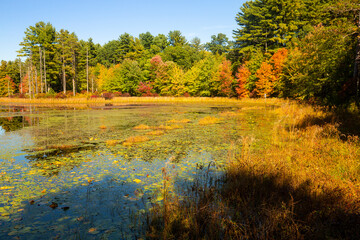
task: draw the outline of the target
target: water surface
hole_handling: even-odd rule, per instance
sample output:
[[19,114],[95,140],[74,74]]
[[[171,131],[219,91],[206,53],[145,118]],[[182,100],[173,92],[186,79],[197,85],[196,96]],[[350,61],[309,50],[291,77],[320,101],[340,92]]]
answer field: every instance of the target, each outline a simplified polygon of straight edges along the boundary
[[[255,138],[254,145],[261,146],[266,143],[266,137],[271,125],[269,120],[273,117],[263,105],[246,106],[239,104],[212,105],[204,104],[174,104],[148,105],[94,106],[80,109],[72,107],[52,108],[27,105],[0,105],[0,239],[137,239],[144,236],[146,229],[147,213],[151,207],[162,202],[165,182],[167,190],[183,197],[195,181],[209,181],[209,176],[213,179],[221,176],[227,161],[234,155],[239,154],[236,149],[240,146],[242,137],[249,136]],[[213,123],[202,123],[207,116],[217,120]],[[133,129],[140,125],[147,125],[150,129]],[[142,142],[132,143],[126,140],[132,137]]]

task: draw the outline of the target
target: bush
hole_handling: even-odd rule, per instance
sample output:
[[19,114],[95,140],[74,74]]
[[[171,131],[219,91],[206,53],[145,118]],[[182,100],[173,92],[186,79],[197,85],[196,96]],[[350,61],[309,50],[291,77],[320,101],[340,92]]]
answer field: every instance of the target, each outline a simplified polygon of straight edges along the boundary
[[104,100],[109,100],[113,99],[114,95],[115,94],[108,92],[104,92],[106,93],[102,93],[102,97],[106,99]]
[[115,92],[113,93],[114,97],[121,97],[122,95],[122,93],[120,92]]
[[39,93],[35,95],[35,98],[39,99],[42,98],[47,98],[47,95],[44,93]]
[[62,92],[60,92],[56,94],[55,97],[55,98],[60,99],[64,99],[68,97]]
[[51,87],[48,91],[47,95],[51,97],[53,97],[57,94],[56,93]]
[[28,96],[24,93],[15,93],[17,94],[13,94],[8,97],[12,98],[28,98]]

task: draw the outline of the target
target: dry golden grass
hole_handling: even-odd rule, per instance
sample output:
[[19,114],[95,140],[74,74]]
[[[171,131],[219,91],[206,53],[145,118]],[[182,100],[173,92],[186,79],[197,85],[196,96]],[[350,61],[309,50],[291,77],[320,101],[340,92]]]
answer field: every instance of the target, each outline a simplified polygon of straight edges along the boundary
[[201,119],[200,119],[198,123],[201,125],[207,125],[216,124],[221,122],[221,120],[222,119],[211,116],[208,116],[206,117],[205,117]]
[[273,125],[272,136],[266,146],[259,150],[255,148],[256,139],[247,135],[233,144],[228,153],[229,160],[223,182],[220,186],[193,186],[191,192],[195,190],[198,197],[197,201],[187,200],[180,202],[174,197],[168,196],[167,206],[153,210],[149,231],[149,238],[198,239],[360,239],[360,162],[360,144],[357,136],[344,136],[339,129],[340,124],[334,114],[308,106],[299,105],[289,102],[283,102],[280,108],[271,111],[278,117]]
[[154,128],[154,129],[161,130],[170,130],[183,128],[183,126],[175,124],[171,124],[173,125],[162,125],[155,127]]
[[132,136],[128,138],[123,142],[124,147],[125,146],[132,146],[134,144],[144,142],[149,140],[150,139],[146,136]]
[[103,98],[97,98],[75,97],[68,98],[64,99],[50,98],[30,99],[18,98],[8,98],[4,97],[0,98],[0,102],[5,103],[26,103],[48,105],[62,105],[85,104],[92,104],[115,103],[123,104],[134,103],[223,103],[238,104],[236,103],[255,104],[263,103],[267,104],[276,104],[280,102],[284,102],[284,100],[274,99],[267,99],[265,103],[263,99],[252,99],[248,98],[242,99],[218,97],[213,98],[207,97],[116,97],[110,100],[106,100]]
[[115,146],[121,141],[117,140],[107,140],[106,143],[107,146]]
[[137,126],[136,126],[132,129],[137,130],[145,130],[152,129],[147,125],[142,124]]
[[146,133],[146,135],[150,135],[159,136],[164,134],[164,131],[160,130],[154,130],[156,131],[151,131]]
[[226,112],[221,112],[219,115],[223,117],[233,117],[240,116],[242,113],[239,111],[234,112],[232,111],[224,111]]
[[171,119],[173,120],[168,120],[167,123],[182,124],[191,122],[191,120],[189,119],[183,119],[179,120]]

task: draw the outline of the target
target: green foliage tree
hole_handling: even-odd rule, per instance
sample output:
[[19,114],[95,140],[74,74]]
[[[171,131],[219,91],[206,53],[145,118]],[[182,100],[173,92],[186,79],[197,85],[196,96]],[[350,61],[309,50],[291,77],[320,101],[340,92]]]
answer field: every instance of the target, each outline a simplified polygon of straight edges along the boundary
[[151,47],[152,44],[153,46],[154,36],[149,32],[145,32],[147,33],[141,33],[139,36],[140,41],[142,45],[143,45],[145,49],[150,49]]
[[139,83],[145,81],[143,72],[139,66],[138,62],[130,59],[125,59],[122,63],[114,68],[113,74],[109,74],[107,78],[104,80],[104,84],[103,89],[107,91],[113,92],[117,92],[128,93],[133,96],[139,95],[138,89]]
[[245,51],[249,48],[260,48],[265,52],[286,46],[294,38],[305,35],[314,24],[329,21],[329,16],[324,10],[332,0],[254,0],[244,3],[236,17],[236,21],[240,27],[233,32],[236,40],[236,44],[239,51]]
[[173,30],[175,31],[170,31],[168,35],[168,40],[171,46],[182,46],[186,44],[187,44],[186,38],[182,34],[179,30]]
[[186,72],[184,76],[185,80],[185,87],[186,92],[193,96],[198,96],[205,97],[216,96],[218,89],[214,81],[217,76],[218,68],[222,60],[222,57],[210,54],[206,54],[205,58],[194,64],[194,66]]
[[355,95],[356,83],[352,78],[353,70],[353,62],[356,45],[351,28],[348,23],[338,22],[337,24],[327,27],[321,25],[317,26],[314,30],[303,39],[296,48],[290,51],[289,58],[284,68],[284,75],[281,81],[282,96],[289,96],[298,99],[310,101],[325,105],[337,105],[349,102],[350,98]]
[[219,35],[212,35],[211,38],[211,42],[205,44],[205,48],[209,51],[210,51],[214,54],[221,54],[229,52],[230,48],[229,41],[228,37],[224,34],[222,33],[217,34]]

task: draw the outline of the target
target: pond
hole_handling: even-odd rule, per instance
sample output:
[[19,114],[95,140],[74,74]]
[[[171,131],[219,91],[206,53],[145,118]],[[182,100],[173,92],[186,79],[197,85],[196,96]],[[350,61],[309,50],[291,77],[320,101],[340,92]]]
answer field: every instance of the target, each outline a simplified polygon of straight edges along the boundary
[[220,178],[229,159],[235,155],[243,137],[248,136],[253,137],[255,149],[264,146],[270,133],[273,116],[271,110],[274,106],[235,104],[156,104],[72,107],[53,108],[27,105],[4,105],[0,105],[0,239],[138,239],[144,237],[147,225],[147,213],[154,205],[162,203],[165,190],[182,197],[188,196],[187,192],[195,181],[208,184],[209,180]]

